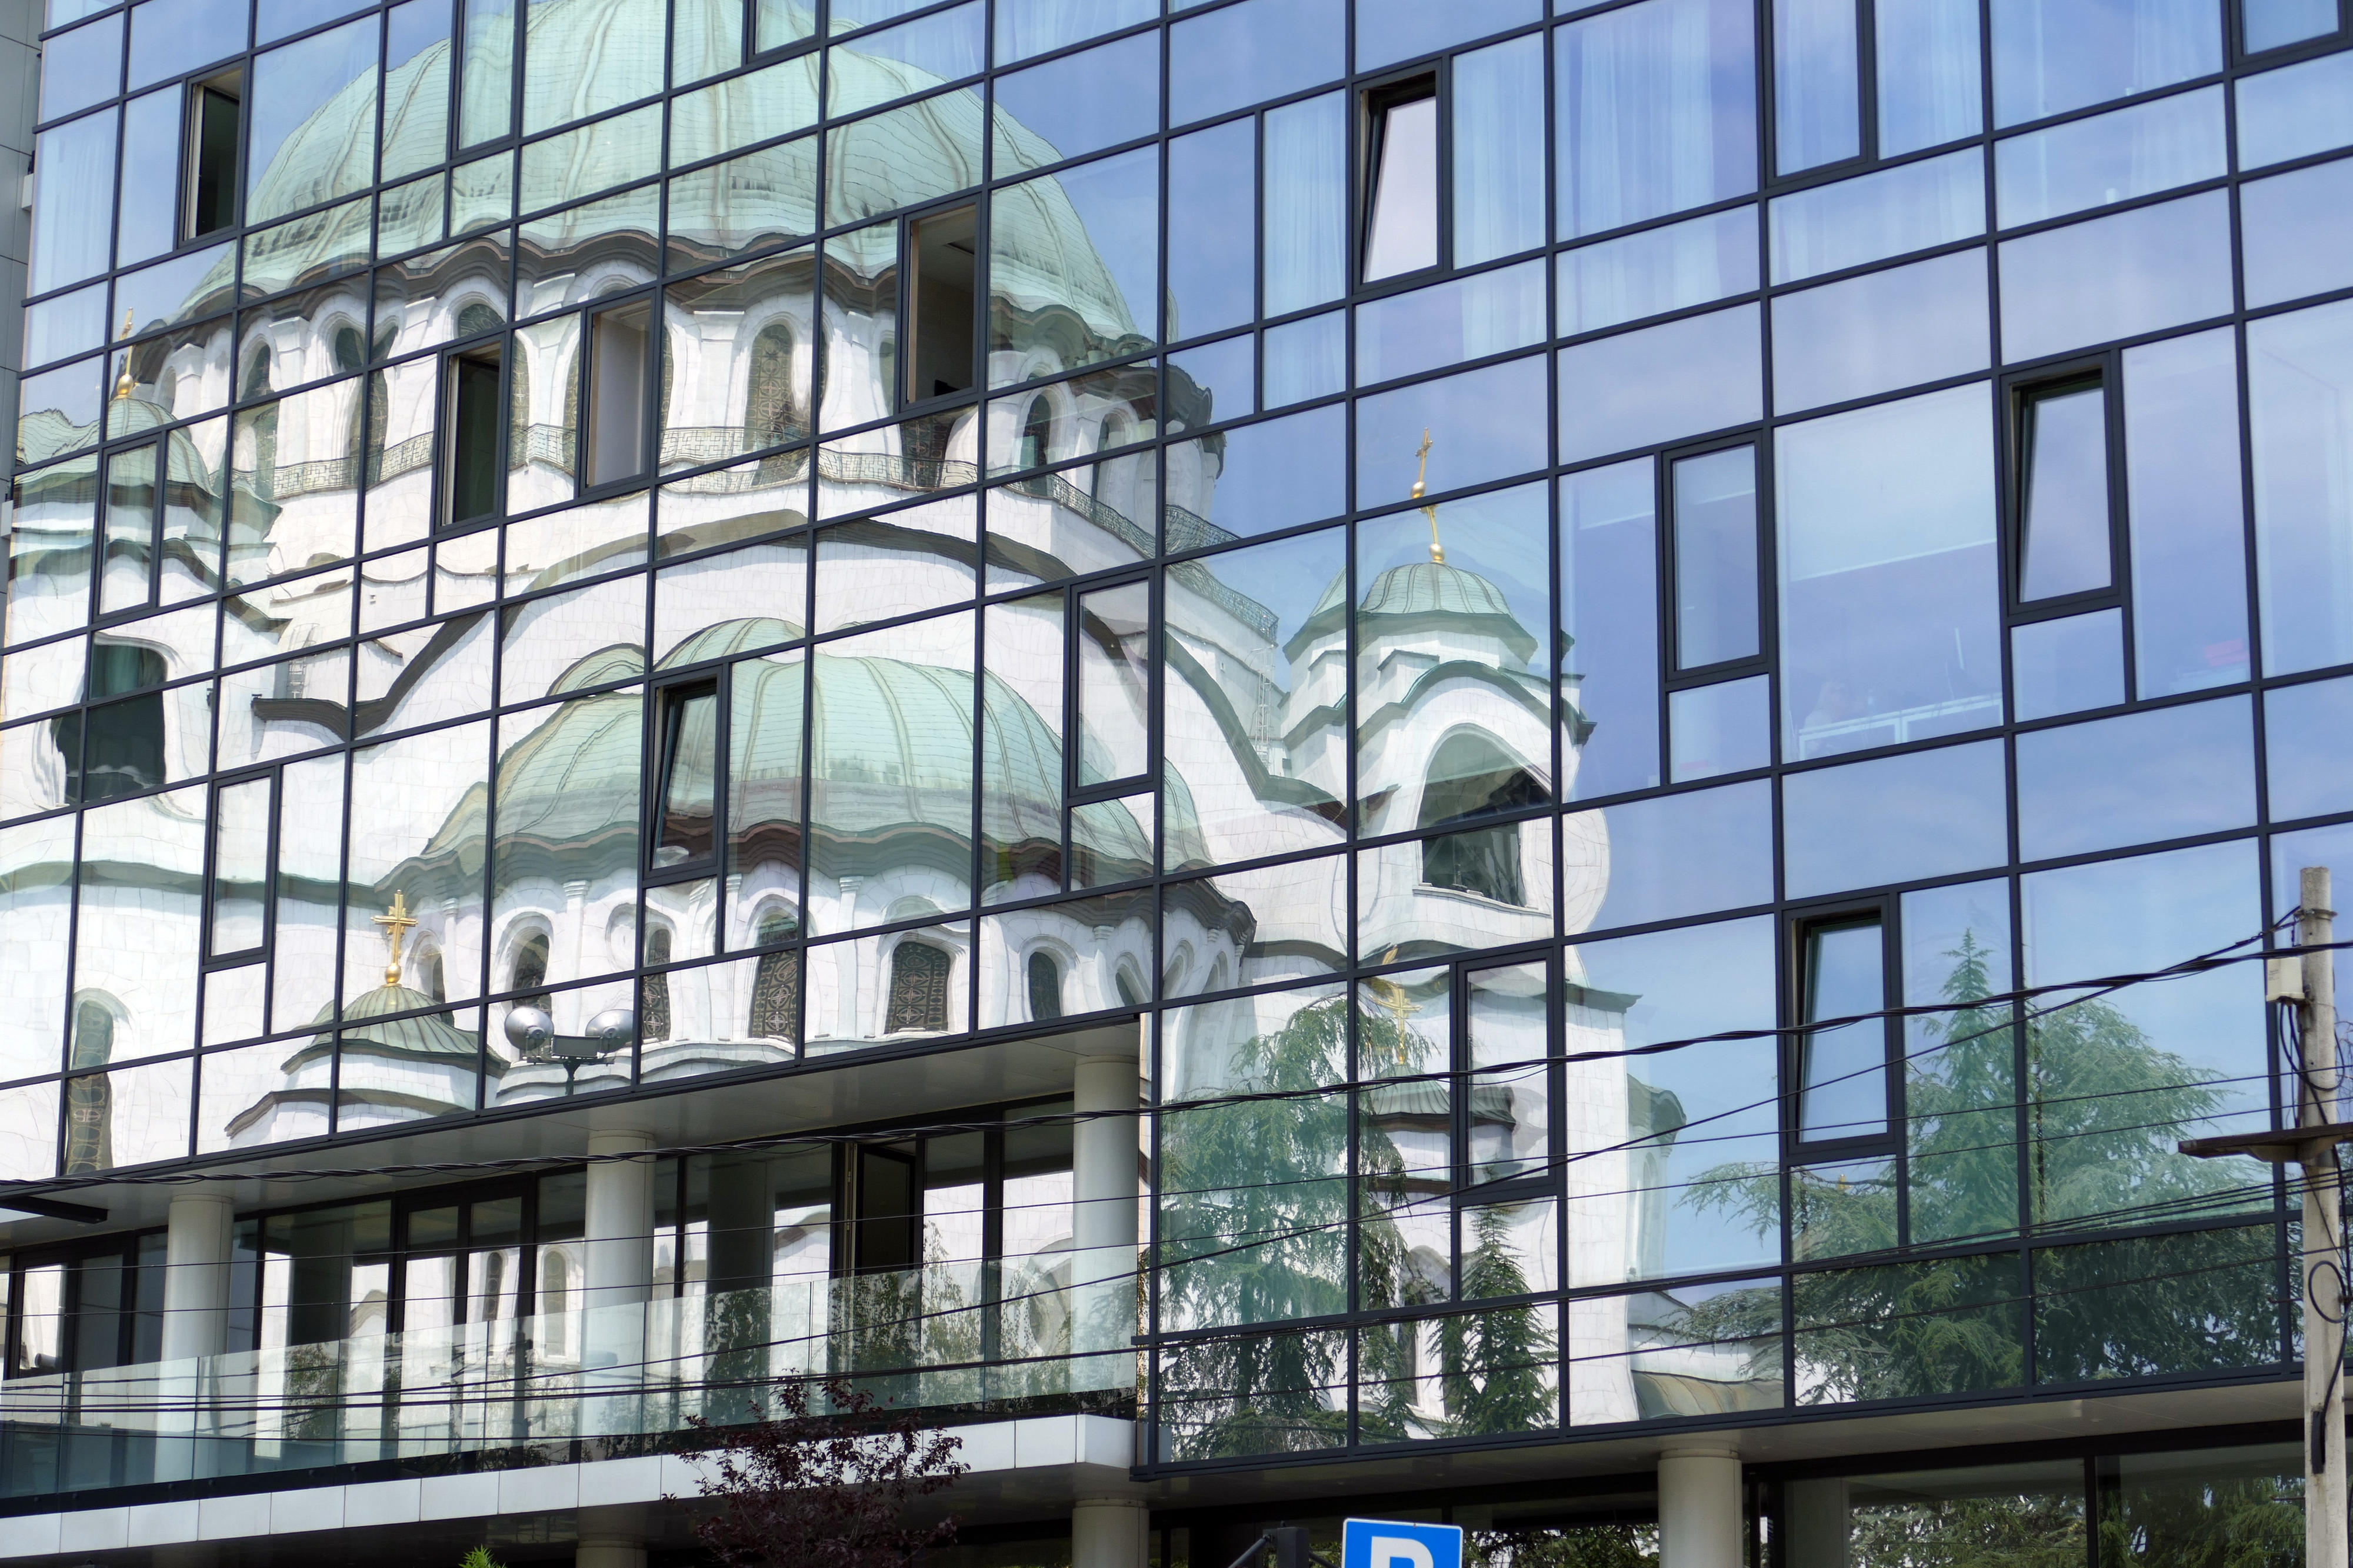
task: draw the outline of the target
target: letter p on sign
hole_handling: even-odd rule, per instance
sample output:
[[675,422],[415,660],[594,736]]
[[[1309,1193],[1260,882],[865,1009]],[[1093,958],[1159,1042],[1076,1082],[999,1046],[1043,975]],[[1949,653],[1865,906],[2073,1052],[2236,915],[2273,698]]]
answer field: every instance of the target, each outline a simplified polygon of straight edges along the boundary
[[1462,1568],[1462,1531],[1457,1526],[1405,1523],[1401,1521],[1350,1520],[1344,1522],[1341,1568]]

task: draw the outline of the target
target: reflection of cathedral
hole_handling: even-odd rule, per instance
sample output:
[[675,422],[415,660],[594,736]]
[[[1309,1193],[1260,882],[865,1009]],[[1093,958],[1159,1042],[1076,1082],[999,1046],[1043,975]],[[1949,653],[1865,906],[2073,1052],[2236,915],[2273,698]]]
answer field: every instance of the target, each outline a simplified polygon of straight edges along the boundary
[[[808,142],[774,145],[670,183],[662,233],[652,184],[597,195],[645,164],[642,126],[622,114],[565,135],[562,159],[525,157],[511,207],[427,181],[384,195],[377,226],[416,247],[376,267],[333,209],[285,226],[248,255],[293,289],[231,332],[227,259],[191,258],[183,296],[131,328],[98,457],[70,454],[97,433],[47,415],[28,423],[10,637],[102,626],[60,642],[50,700],[95,704],[0,757],[12,800],[90,805],[82,930],[177,962],[79,969],[70,1066],[93,1068],[206,1047],[197,1150],[248,1147],[1160,1003],[1318,975],[1345,962],[1353,829],[1356,952],[1401,964],[1546,942],[1591,922],[1609,874],[1598,816],[1570,817],[1560,911],[1548,803],[1556,797],[1546,595],[1491,565],[1428,506],[1429,545],[1364,565],[1353,592],[1336,547],[1303,584],[1266,577],[1265,557],[1216,524],[1222,439],[1145,446],[1216,417],[1212,390],[1144,359],[1151,324],[1060,181],[1034,179],[992,196],[986,299],[971,299],[974,236],[954,211],[793,246],[818,224]],[[1577,1278],[1654,1276],[1677,1101],[1606,1059],[1567,1073],[1570,1145],[1643,1150],[1578,1163],[1568,1183]],[[977,102],[954,94],[874,120],[834,171],[826,216],[892,213],[971,184]],[[1423,1300],[1446,1297],[1446,1224],[1447,1107],[1405,1083],[1373,1092],[1369,1113],[1407,1165],[1398,1214]],[[70,1086],[65,1166],[89,1170],[170,1155],[171,1062]],[[814,65],[799,60],[717,84],[673,131],[721,153],[813,107]],[[982,386],[1044,385],[926,415],[919,405],[956,374],[925,323],[961,279],[978,324]],[[606,483],[612,364],[640,366],[658,493]],[[1474,1148],[1544,1147],[1543,1073],[1470,1091]],[[262,179],[322,191],[352,186],[332,101]],[[1540,984],[1486,1016],[1481,1050],[1541,1058],[1547,1026]],[[1571,949],[1570,1050],[1607,1050],[1633,999],[1583,988]],[[1250,1026],[1215,1004],[1170,1016],[1179,1047],[1206,1061]],[[1550,1200],[1497,1210],[1547,1289]],[[884,102],[922,73],[835,50]],[[612,300],[648,301],[644,343],[603,332]],[[1000,120],[999,169],[1059,154]],[[1231,547],[1143,575],[1165,530],[1170,550]],[[410,131],[387,79],[386,167]],[[1572,711],[1557,743],[1571,771],[1589,726]],[[487,417],[495,443],[466,448],[462,406]]]
[[[280,769],[268,942],[250,973],[208,956],[206,1017],[168,989],[88,998],[114,1037],[91,1058],[279,1035],[206,1138],[246,1145],[626,1084],[628,1051],[522,1060],[505,1022],[514,1006],[546,1011],[554,1042],[582,1042],[614,1007],[635,1013],[640,1081],[659,1082],[911,1036],[1067,1016],[1284,976],[1331,939],[1226,878],[1188,885],[1155,913],[1142,894],[987,913],[991,905],[1259,856],[1344,846],[1351,599],[1340,577],[1305,616],[1279,616],[1212,557],[1164,574],[1160,697],[1168,733],[1217,739],[1151,781],[1122,757],[1142,742],[1152,649],[1113,595],[1046,595],[990,608],[976,668],[970,612],[802,656],[812,552],[790,529],[817,518],[883,513],[824,530],[814,550],[818,629],[969,600],[975,585],[1106,571],[1149,551],[1159,508],[1212,543],[1216,443],[1172,454],[1165,482],[1125,443],[1207,418],[1210,395],[1173,371],[1164,409],[1149,370],[1084,370],[1146,342],[1078,212],[1050,179],[995,205],[986,371],[992,384],[1080,371],[1042,391],[696,476],[663,490],[650,645],[638,634],[649,509],[642,491],[490,530],[436,531],[437,364],[411,352],[505,330],[504,512],[559,504],[584,477],[581,304],[649,279],[657,259],[650,208],[626,195],[351,276],[342,233],[326,218],[274,237],[273,265],[307,285],[257,331],[201,319],[227,271],[199,276],[161,336],[139,322],[108,417],[113,432],[287,386],[276,404],[173,431],[152,531],[122,526],[139,502],[123,456],[69,458],[28,477],[17,546],[47,536],[50,595],[20,595],[11,614],[72,625],[86,571],[157,607],[255,579],[271,585],[227,601],[214,698],[209,618],[111,622],[91,639],[90,689],[122,693],[47,755],[8,755],[15,788],[93,802],[202,773],[216,711],[217,771],[356,747],[349,784],[297,759]],[[1442,559],[1378,572],[1355,597],[1356,785],[1366,833],[1460,830],[1366,857],[1359,943],[1403,958],[1543,939],[1551,931],[1549,835],[1479,819],[1548,798],[1551,747],[1539,637],[1493,581]],[[657,465],[700,465],[887,413],[903,345],[899,228],[731,263],[812,221],[792,145],[741,161],[691,234],[674,190],[670,245],[721,265],[663,296]],[[125,801],[121,831],[159,846],[122,896],[190,948],[206,855],[200,793]],[[964,128],[908,120],[828,200],[893,211],[962,156]],[[675,801],[727,819],[706,877],[666,877],[659,836]],[[786,71],[729,81],[711,96],[712,145],[809,85]],[[335,187],[332,103],[265,177]],[[709,679],[723,728],[661,755],[680,681]],[[418,922],[402,973],[376,986],[377,917],[403,898]],[[970,494],[924,495],[1089,452],[1101,458],[993,489],[983,535]],[[576,163],[629,166],[627,117],[579,132]],[[1336,858],[1303,869],[1319,918],[1343,886]],[[286,826],[311,806],[350,817],[348,861],[313,821]],[[717,959],[632,986],[624,971]],[[81,542],[106,489],[98,563]],[[970,1017],[966,975],[979,964],[982,1017]],[[1092,711],[1098,688],[1129,710]]]

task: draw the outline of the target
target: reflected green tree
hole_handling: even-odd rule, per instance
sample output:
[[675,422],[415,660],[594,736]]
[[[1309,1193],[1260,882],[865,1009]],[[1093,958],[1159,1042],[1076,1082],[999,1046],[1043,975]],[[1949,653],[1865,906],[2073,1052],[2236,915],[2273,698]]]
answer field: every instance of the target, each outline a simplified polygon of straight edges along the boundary
[[[1347,1073],[1350,1003],[1335,995],[1303,1005],[1280,1028],[1235,1046],[1224,1085],[1205,1105],[1170,1107],[1163,1120],[1159,1305],[1164,1327],[1259,1327],[1345,1311],[1350,1274],[1349,1096],[1335,1088]],[[1164,1412],[1187,1412],[1171,1422],[1182,1458],[1198,1458],[1322,1447],[1345,1441],[1345,1336],[1278,1331],[1181,1342],[1163,1353]],[[1449,1317],[1439,1333],[1440,1388],[1451,1428],[1471,1431],[1518,1430],[1555,1421],[1549,1369],[1556,1349],[1541,1315],[1524,1308]],[[1352,1261],[1364,1300],[1423,1304],[1433,1296],[1411,1267],[1394,1211],[1408,1200],[1408,1168],[1395,1141],[1369,1120],[1358,1122],[1359,1193]],[[1357,1012],[1357,1058],[1366,1079],[1388,1079],[1443,1070],[1442,1046],[1410,1027],[1401,1013],[1374,1008]],[[1366,1402],[1366,1430],[1404,1436],[1412,1373],[1409,1328],[1363,1335],[1359,1376],[1383,1392]],[[1465,1297],[1521,1295],[1528,1289],[1495,1211],[1481,1211],[1471,1225],[1461,1279]]]
[[[2025,1381],[2025,1294],[2015,1252],[1899,1263],[1898,1186],[1892,1177],[1833,1170],[1792,1172],[1789,1224],[1801,1259],[1871,1258],[1862,1266],[1799,1275],[1793,1323],[1806,1402],[1874,1400],[2014,1386]],[[2131,1223],[2147,1215],[2196,1217],[2228,1175],[2178,1155],[2174,1143],[2226,1106],[2210,1074],[2157,1043],[2118,1006],[2094,997],[2051,1009],[2027,1022],[2029,1165],[2035,1211],[2042,1222]],[[1905,1077],[1910,1216],[1913,1243],[1995,1241],[2018,1230],[2014,1032],[2007,1005],[1991,1005],[1992,953],[1965,932],[1941,991],[1956,1010],[1915,1026]],[[2052,1253],[2041,1277],[2036,1334],[2044,1381],[2210,1366],[2211,1354],[2176,1355],[2166,1348],[2185,1336],[2206,1346],[2264,1343],[2274,1306],[2240,1231],[2204,1231],[2153,1239],[2132,1289],[2109,1289],[2088,1279],[2071,1295]],[[1698,1178],[1696,1203],[1744,1217],[1763,1237],[1780,1220],[1780,1170],[1766,1163],[1720,1165]],[[1771,1331],[1768,1302],[1730,1292],[1694,1310],[1694,1328],[1720,1337]]]
[[1655,1524],[1608,1521],[1514,1530],[1478,1530],[1466,1532],[1466,1561],[1472,1568],[1658,1568],[1661,1560],[1658,1528]]

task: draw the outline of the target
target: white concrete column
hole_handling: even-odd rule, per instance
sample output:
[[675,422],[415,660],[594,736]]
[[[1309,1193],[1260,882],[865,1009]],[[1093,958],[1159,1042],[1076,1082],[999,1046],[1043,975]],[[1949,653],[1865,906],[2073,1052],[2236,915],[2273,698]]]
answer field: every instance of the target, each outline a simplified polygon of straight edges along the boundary
[[[1134,1278],[1137,1260],[1137,1202],[1139,1078],[1135,1059],[1124,1054],[1082,1058],[1074,1072],[1074,1109],[1080,1113],[1113,1112],[1078,1121],[1073,1128],[1073,1249],[1072,1350],[1079,1352],[1127,1352],[1136,1330]],[[1098,1374],[1123,1384],[1133,1375],[1109,1362]]]
[[234,1234],[232,1204],[227,1195],[206,1192],[182,1192],[171,1196],[167,1222],[164,1311],[160,1354],[165,1362],[220,1354],[226,1351]]
[[1661,1457],[1657,1468],[1662,1568],[1743,1568],[1742,1466],[1736,1454],[1726,1448],[1671,1450]]
[[[583,1431],[601,1436],[637,1431],[639,1387],[648,1341],[647,1305],[652,1277],[654,1205],[651,1182],[653,1163],[650,1158],[599,1160],[586,1166],[582,1331]],[[590,1133],[588,1151],[592,1155],[618,1154],[650,1149],[655,1140],[643,1131],[618,1130]]]
[[227,1348],[234,1237],[233,1205],[226,1194],[191,1191],[174,1194],[169,1203],[165,1255],[164,1310],[160,1354],[166,1366],[154,1391],[157,1398],[155,1474],[158,1479],[183,1479],[196,1474],[195,1448],[213,1428],[206,1411],[208,1382],[194,1363],[200,1358],[221,1355]]
[[575,1568],[646,1568],[647,1553],[645,1546],[636,1540],[619,1536],[583,1532],[578,1539],[575,1548]]
[[1149,1561],[1148,1510],[1142,1500],[1124,1499],[1097,1499],[1076,1501],[1072,1510],[1071,1568],[1145,1568]]
[[[591,1307],[644,1301],[651,1289],[654,1210],[651,1184],[653,1160],[602,1159],[587,1165],[586,1187],[585,1300]],[[613,1155],[650,1149],[655,1142],[650,1135],[635,1130],[591,1132],[587,1151],[593,1156]]]

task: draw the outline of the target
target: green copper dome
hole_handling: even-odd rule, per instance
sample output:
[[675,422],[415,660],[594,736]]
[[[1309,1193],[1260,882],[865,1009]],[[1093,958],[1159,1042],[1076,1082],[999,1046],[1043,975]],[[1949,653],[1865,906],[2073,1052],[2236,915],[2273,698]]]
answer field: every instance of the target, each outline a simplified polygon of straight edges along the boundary
[[[373,1046],[379,1054],[420,1058],[458,1058],[470,1065],[480,1054],[477,1037],[450,1025],[443,1014],[422,1014],[402,1017],[386,1016],[437,1006],[430,997],[406,985],[384,984],[365,993],[343,1011],[341,1033],[347,1051],[356,1045]],[[330,1003],[312,1020],[318,1035],[285,1065],[288,1071],[310,1053],[332,1047],[335,1028],[335,1009]]]
[[[1461,568],[1438,562],[1417,562],[1382,571],[1367,587],[1358,611],[1360,623],[1385,620],[1464,628],[1475,628],[1499,637],[1514,657],[1524,660],[1534,655],[1538,642],[1517,619],[1502,590],[1488,579]],[[1285,645],[1286,657],[1295,658],[1308,643],[1337,627],[1345,596],[1344,574],[1334,578],[1307,620]],[[1374,635],[1401,635],[1409,626],[1381,626]]]
[[[920,68],[861,52],[852,44],[825,50],[834,102],[881,104],[913,99],[824,133],[828,226],[882,216],[981,184],[984,111],[979,93],[967,89],[915,97],[943,84]],[[665,8],[622,0],[536,0],[526,20],[523,122],[533,133],[564,127],[655,90],[643,62],[665,58]],[[993,203],[991,268],[997,291],[1021,314],[1073,313],[1094,337],[1115,344],[1136,334],[1132,310],[1060,182],[1050,178],[1000,191]],[[366,190],[374,178],[376,107],[373,75],[348,85],[290,134],[248,198],[254,213],[290,213]],[[675,99],[670,133],[675,146],[737,149],[763,142],[780,127],[818,123],[819,54],[814,52]],[[713,192],[713,217],[736,233],[813,234],[817,138],[771,146],[732,163]],[[441,40],[385,75],[382,137],[385,169],[428,169],[445,159],[451,44]],[[624,114],[581,126],[559,160],[523,154],[517,212],[543,211],[602,183],[591,171],[642,170],[651,176],[642,117]],[[1002,113],[996,125],[999,174],[1059,160],[1058,152]],[[285,254],[278,266],[297,278],[343,252],[332,224],[317,224],[313,255]],[[627,218],[602,208],[590,218],[600,230],[623,222],[650,229],[655,222],[654,189],[647,185]],[[887,258],[856,255],[857,233],[828,241],[828,254],[874,276]],[[542,244],[581,244],[596,235],[569,230],[558,214],[533,226]],[[548,61],[570,56],[577,69],[549,68]],[[717,26],[717,7],[703,7],[704,26]]]
[[[817,654],[812,662],[815,700],[806,726],[816,763],[807,781],[816,868],[830,875],[870,873],[909,862],[934,862],[954,875],[968,875],[974,777],[974,678],[968,671],[887,658]],[[645,701],[637,690],[579,696],[556,707],[507,752],[497,772],[495,832],[502,878],[537,870],[567,878],[618,873],[634,865],[638,850]],[[739,834],[796,836],[802,789],[803,660],[752,657],[733,666],[731,809]],[[981,678],[981,830],[991,846],[1060,844],[1061,747],[1052,729],[1010,685],[992,674]],[[483,831],[488,793],[477,787],[451,813],[417,863],[397,869],[385,885],[407,877],[412,896],[432,880],[431,867],[461,866]],[[699,633],[661,662],[677,667],[774,641],[791,628],[774,618],[725,623]],[[555,683],[560,690],[634,673],[617,648],[589,655]],[[1144,867],[1151,860],[1150,844],[1133,825],[1097,852]]]

